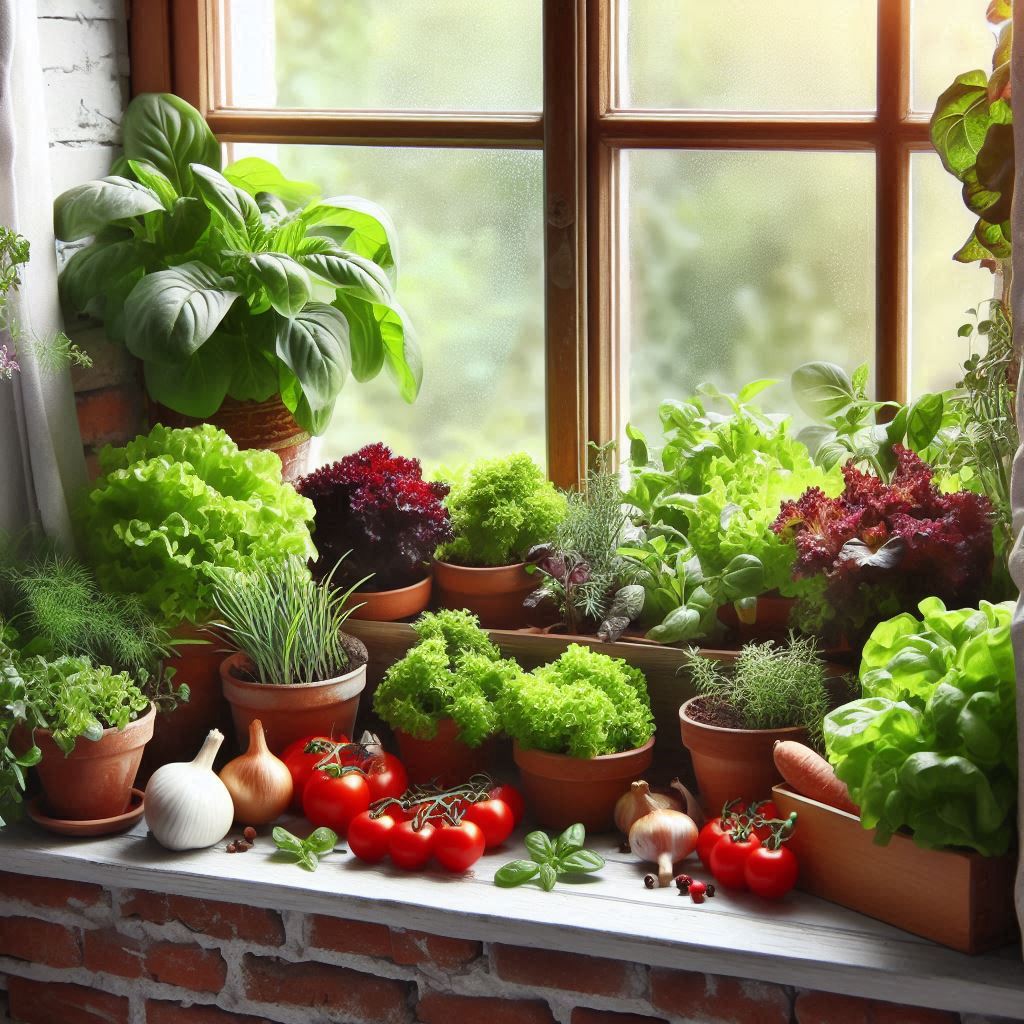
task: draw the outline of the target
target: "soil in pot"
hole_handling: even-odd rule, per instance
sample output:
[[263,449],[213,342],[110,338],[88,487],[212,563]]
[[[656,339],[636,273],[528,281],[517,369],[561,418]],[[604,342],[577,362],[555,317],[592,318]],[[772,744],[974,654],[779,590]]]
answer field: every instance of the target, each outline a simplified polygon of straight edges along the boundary
[[654,737],[643,746],[629,751],[586,759],[521,748],[518,743],[513,745],[513,757],[519,769],[522,786],[527,803],[540,825],[546,828],[560,831],[577,822],[582,823],[588,832],[605,832],[614,829],[614,810],[619,797],[628,791],[632,782],[642,777],[653,760]]
[[808,733],[804,727],[762,730],[738,728],[737,719],[732,712],[708,701],[705,697],[697,696],[685,702],[679,710],[681,740],[690,753],[702,803],[706,812],[713,816],[719,813],[726,802],[739,798],[749,801],[769,798],[773,785],[782,781],[774,763],[773,748],[776,740],[792,740],[807,743]]
[[268,746],[273,753],[278,754],[293,741],[309,735],[353,737],[360,696],[366,684],[367,650],[359,639],[344,635],[344,645],[353,667],[334,679],[306,684],[285,685],[260,682],[255,679],[253,662],[243,653],[236,653],[223,660],[219,669],[223,694],[230,706],[239,748],[245,748],[251,722],[258,717],[262,722]]
[[151,705],[147,713],[121,730],[107,728],[97,742],[79,737],[71,753],[65,756],[53,740],[48,730],[35,730],[35,741],[43,756],[36,769],[43,792],[45,808],[53,818],[68,820],[90,821],[113,818],[123,814],[128,808],[132,795],[132,789],[142,758],[144,747],[153,735],[156,708]]
[[494,743],[492,739],[485,740],[477,747],[470,747],[460,739],[458,725],[451,719],[442,719],[437,724],[437,733],[433,739],[419,739],[399,729],[393,730],[399,749],[399,757],[406,769],[411,783],[420,784],[435,781],[445,787],[455,786],[465,782],[475,773],[488,771],[493,760]]
[[383,591],[356,591],[348,604],[356,606],[350,618],[368,621],[391,622],[414,618],[427,608],[430,602],[432,587],[432,578],[428,576],[423,579],[406,587]]
[[483,628],[518,629],[530,625],[527,609],[523,606],[524,599],[537,588],[538,582],[525,571],[525,563],[502,567],[486,568],[470,567],[439,561],[434,564],[434,585],[436,601],[439,607],[469,610],[477,615]]

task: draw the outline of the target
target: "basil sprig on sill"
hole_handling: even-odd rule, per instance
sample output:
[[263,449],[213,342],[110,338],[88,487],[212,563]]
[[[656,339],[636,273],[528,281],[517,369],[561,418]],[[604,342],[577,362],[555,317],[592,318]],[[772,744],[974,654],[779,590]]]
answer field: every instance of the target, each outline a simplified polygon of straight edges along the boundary
[[338,841],[337,833],[325,827],[318,828],[305,839],[301,839],[282,827],[278,826],[273,829],[272,837],[278,849],[295,856],[299,865],[310,871],[314,871],[318,866],[320,857],[333,851]]
[[507,888],[519,886],[535,880],[545,892],[554,888],[559,875],[590,873],[601,870],[605,865],[604,859],[599,855],[584,848],[586,836],[584,826],[578,823],[569,827],[554,841],[543,831],[532,832],[526,836],[525,843],[532,860],[515,860],[501,867],[495,874],[494,882],[497,886]]

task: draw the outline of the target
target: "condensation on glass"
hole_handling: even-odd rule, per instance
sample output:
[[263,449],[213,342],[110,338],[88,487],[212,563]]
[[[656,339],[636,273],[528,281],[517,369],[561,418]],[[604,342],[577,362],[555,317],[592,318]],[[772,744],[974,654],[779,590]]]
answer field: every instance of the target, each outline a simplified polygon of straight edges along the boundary
[[428,469],[521,449],[545,463],[543,288],[542,156],[535,151],[309,146],[234,145],[233,159],[255,154],[278,163],[287,176],[320,183],[325,195],[351,194],[371,199],[386,208],[397,227],[400,260],[397,299],[413,322],[423,354],[424,380],[418,401],[406,405],[384,372],[368,384],[348,380],[318,452],[325,459],[334,459],[380,439],[402,454],[420,457]]
[[733,0],[725,4],[708,0],[627,0],[620,23],[627,36],[616,49],[620,59],[618,105],[623,107],[736,111],[863,111],[875,109],[876,0]]
[[780,378],[782,382],[761,397],[767,409],[791,409],[788,376],[803,360],[824,359],[841,362],[850,369],[874,356],[874,158],[867,153],[655,151],[635,150],[623,155],[627,280],[623,298],[630,341],[622,374],[624,418],[656,431],[658,403],[666,397],[684,398],[705,380],[729,392],[756,378]]
[[542,99],[541,0],[343,0],[331,3],[312,0],[222,0],[222,29],[230,55],[221,71],[221,102],[227,106],[325,109],[491,111],[540,111]]

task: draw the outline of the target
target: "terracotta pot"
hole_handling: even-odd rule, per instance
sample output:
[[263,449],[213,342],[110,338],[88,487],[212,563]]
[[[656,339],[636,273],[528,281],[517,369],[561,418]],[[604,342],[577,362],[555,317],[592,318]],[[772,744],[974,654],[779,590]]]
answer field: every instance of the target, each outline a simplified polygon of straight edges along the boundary
[[619,797],[628,791],[632,782],[642,777],[653,761],[654,737],[644,745],[628,751],[586,759],[521,748],[517,742],[513,746],[513,758],[519,768],[522,786],[527,803],[539,823],[549,829],[562,830],[579,821],[590,832],[605,832],[614,828],[614,810]]
[[282,461],[282,473],[285,480],[294,481],[308,471],[310,435],[299,426],[277,394],[264,402],[242,401],[226,398],[217,412],[203,420],[192,418],[154,402],[149,402],[149,417],[152,424],[159,423],[172,428],[188,427],[208,422],[224,430],[241,449],[262,449],[275,452]]
[[704,697],[696,696],[685,702],[679,710],[680,728],[683,743],[690,753],[702,802],[707,813],[713,816],[719,814],[725,802],[738,798],[749,801],[770,798],[772,786],[783,781],[774,764],[773,749],[776,740],[793,740],[804,743],[808,741],[808,731],[802,727],[762,730],[733,729],[705,724],[694,719],[689,713]]
[[132,787],[140,766],[144,747],[153,735],[156,708],[151,704],[146,714],[122,729],[106,729],[99,740],[93,741],[80,737],[69,755],[65,756],[53,740],[50,731],[41,729],[35,731],[35,742],[43,755],[36,769],[43,791],[47,810],[57,819],[88,821],[111,818],[124,814],[131,800]]
[[775,639],[785,639],[789,633],[789,618],[796,599],[781,596],[776,593],[763,595],[758,598],[752,621],[746,622],[740,619],[734,604],[730,603],[719,608],[717,614],[720,621],[730,629],[735,631],[742,643]]
[[[173,685],[188,684],[190,691],[189,701],[168,712],[161,712],[157,717],[153,738],[146,748],[139,778],[143,785],[155,770],[162,765],[192,759],[211,728],[216,727],[227,734],[231,722],[230,711],[221,691],[219,669],[224,658],[223,641],[194,626],[182,626],[172,632],[175,640],[201,640],[206,642],[176,646],[177,656],[166,660],[166,666],[175,670]],[[228,751],[224,750],[219,760],[226,760]]]
[[452,719],[443,719],[437,723],[437,733],[433,739],[426,740],[418,739],[398,728],[393,731],[399,748],[399,757],[406,769],[411,783],[426,783],[436,779],[443,786],[453,786],[465,782],[475,773],[488,771],[493,753],[493,742],[487,739],[476,748],[470,747],[460,740],[458,727]]
[[239,747],[245,749],[250,723],[257,718],[261,720],[268,746],[273,753],[278,754],[294,740],[313,734],[332,736],[343,734],[352,738],[361,694],[366,684],[366,663],[334,679],[306,684],[284,685],[252,682],[246,677],[254,666],[246,654],[236,653],[223,660],[219,671],[224,696],[230,705]]
[[538,587],[539,581],[525,571],[525,563],[493,568],[467,567],[438,561],[434,563],[434,585],[439,607],[466,609],[477,615],[483,628],[517,629],[529,625],[527,610],[523,606],[524,598]]
[[358,591],[352,595],[351,604],[361,604],[352,613],[351,617],[355,619],[384,622],[391,622],[414,617],[426,609],[430,601],[432,585],[431,576],[427,577],[407,587],[384,591]]

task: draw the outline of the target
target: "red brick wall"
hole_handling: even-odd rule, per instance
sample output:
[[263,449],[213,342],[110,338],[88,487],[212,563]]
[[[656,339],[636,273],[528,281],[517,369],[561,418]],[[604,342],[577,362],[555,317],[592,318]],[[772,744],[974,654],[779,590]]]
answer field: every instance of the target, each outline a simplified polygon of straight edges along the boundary
[[[636,1024],[696,1022],[703,1024],[962,1024],[957,1014],[787,988],[777,985],[593,958],[391,929],[382,925],[158,894],[0,873],[0,1020],[28,1024],[287,1024],[308,1020],[371,1024]],[[963,1024],[984,1024],[976,1018],[965,1018]]]

